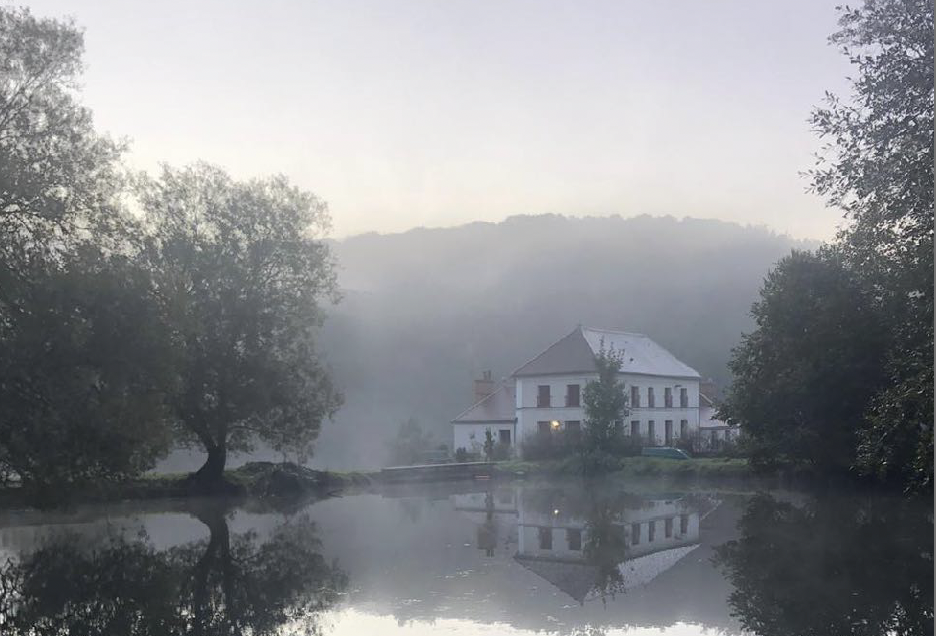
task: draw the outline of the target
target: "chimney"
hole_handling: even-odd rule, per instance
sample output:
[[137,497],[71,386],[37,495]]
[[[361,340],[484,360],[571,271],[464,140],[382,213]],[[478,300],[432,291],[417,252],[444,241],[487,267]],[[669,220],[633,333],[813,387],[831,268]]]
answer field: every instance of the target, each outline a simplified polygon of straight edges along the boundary
[[474,396],[475,404],[494,392],[494,382],[492,378],[492,372],[489,370],[482,372],[481,378],[474,380]]

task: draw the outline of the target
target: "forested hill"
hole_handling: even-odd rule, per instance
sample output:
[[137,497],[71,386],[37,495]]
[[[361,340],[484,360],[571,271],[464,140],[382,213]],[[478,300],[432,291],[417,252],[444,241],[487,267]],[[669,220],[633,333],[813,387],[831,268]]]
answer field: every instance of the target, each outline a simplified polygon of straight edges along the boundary
[[703,374],[724,385],[729,351],[752,323],[748,312],[768,267],[793,248],[812,247],[762,228],[711,220],[640,217],[571,218],[545,215],[512,217],[500,223],[475,223],[446,229],[418,229],[391,235],[365,234],[333,243],[340,266],[339,283],[345,297],[327,316],[322,346],[346,400],[334,423],[327,423],[317,446],[315,464],[332,467],[382,464],[386,439],[396,433],[399,422],[411,416],[433,431],[440,442],[450,443],[450,419],[471,404],[471,379],[486,368],[503,377],[579,324],[644,332]]

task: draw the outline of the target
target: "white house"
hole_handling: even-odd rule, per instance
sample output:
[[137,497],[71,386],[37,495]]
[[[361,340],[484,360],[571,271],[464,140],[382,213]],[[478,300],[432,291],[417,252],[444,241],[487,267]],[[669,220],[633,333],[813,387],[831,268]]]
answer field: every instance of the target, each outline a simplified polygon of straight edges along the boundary
[[602,348],[622,354],[621,378],[625,384],[629,399],[629,413],[620,424],[625,435],[641,435],[652,445],[673,445],[679,438],[696,435],[700,425],[700,406],[711,405],[711,400],[700,396],[700,374],[645,335],[580,326],[517,369],[509,378],[494,384],[489,373],[475,383],[475,403],[453,420],[454,448],[464,448],[470,452],[479,452],[483,446],[486,430],[491,429],[496,441],[514,445],[539,432],[580,429],[584,418],[582,395],[585,386],[598,378],[595,360]]

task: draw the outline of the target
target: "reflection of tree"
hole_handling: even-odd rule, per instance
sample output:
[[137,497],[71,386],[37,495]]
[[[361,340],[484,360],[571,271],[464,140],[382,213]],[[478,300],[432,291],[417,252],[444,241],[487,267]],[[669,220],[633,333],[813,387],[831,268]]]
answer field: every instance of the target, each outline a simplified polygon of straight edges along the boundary
[[585,522],[585,539],[583,550],[586,562],[595,567],[595,588],[604,604],[608,596],[614,597],[617,593],[624,591],[624,581],[619,565],[625,561],[628,552],[627,537],[624,529],[623,518],[626,503],[633,497],[622,493],[614,497],[598,495],[590,491]]
[[890,633],[917,635],[933,634],[933,526],[930,513],[914,502],[877,500],[873,502],[829,498],[800,508],[764,495],[751,500],[739,524],[741,537],[718,548],[716,558],[735,587],[728,601],[746,629],[764,636],[826,636],[840,634],[868,635]]
[[295,620],[305,632],[316,632],[316,614],[330,607],[347,584],[346,575],[317,552],[320,547],[313,524],[305,517],[296,518],[276,529],[266,541],[260,541],[255,533],[231,536],[222,509],[208,509],[195,514],[210,528],[209,539],[159,552],[148,542],[115,538],[93,549],[82,549],[74,539],[55,542],[14,563],[8,563],[0,573],[0,632],[12,635],[160,635],[271,634]]

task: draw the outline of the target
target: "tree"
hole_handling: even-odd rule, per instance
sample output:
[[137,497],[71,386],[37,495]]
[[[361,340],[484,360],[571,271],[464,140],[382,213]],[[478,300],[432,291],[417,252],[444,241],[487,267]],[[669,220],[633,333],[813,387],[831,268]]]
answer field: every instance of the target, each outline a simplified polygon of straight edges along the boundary
[[159,179],[142,178],[138,190],[147,225],[146,263],[153,273],[163,313],[173,330],[180,361],[181,390],[174,406],[181,440],[200,445],[208,455],[205,463],[193,477],[195,483],[212,487],[221,485],[228,452],[247,451],[260,441],[276,450],[296,452],[301,458],[309,455],[322,423],[335,412],[341,401],[315,351],[316,328],[322,321],[321,299],[337,299],[333,263],[327,246],[317,238],[328,228],[327,206],[319,199],[290,185],[283,176],[238,183],[218,168],[201,164],[183,169],[164,168]]
[[889,328],[888,382],[874,397],[861,427],[858,465],[865,471],[902,481],[915,488],[933,487],[933,386],[934,200],[933,196],[934,104],[933,4],[928,0],[866,0],[861,8],[844,8],[840,21],[841,29],[830,38],[857,68],[850,104],[828,94],[826,106],[813,112],[812,122],[819,135],[828,141],[811,176],[813,188],[852,220],[838,238],[838,245],[848,266],[871,291],[870,298],[887,317]]
[[396,437],[388,445],[388,457],[390,465],[411,465],[419,463],[423,453],[432,447],[432,436],[424,430],[416,418],[409,418],[400,424]]
[[825,107],[814,110],[811,123],[826,143],[810,176],[813,190],[841,209],[849,222],[834,242],[814,256],[793,254],[769,275],[754,311],[758,329],[743,339],[730,365],[735,379],[724,414],[751,433],[756,461],[802,458],[828,468],[850,467],[916,488],[933,487],[933,5],[925,0],[866,0],[860,9],[843,8],[838,31],[831,38],[858,68],[850,104],[829,93]]
[[[9,267],[11,257],[23,258],[25,253],[62,251],[76,240],[93,235],[97,243],[114,236],[114,225],[123,219],[114,211],[121,184],[118,160],[123,148],[94,130],[90,111],[79,103],[76,96],[77,78],[82,69],[83,35],[72,22],[36,18],[27,10],[0,6],[0,237],[0,255]],[[0,291],[7,281],[0,277]],[[7,269],[6,276],[16,271]]]
[[752,312],[756,327],[733,352],[729,367],[735,378],[721,410],[728,422],[742,426],[748,442],[752,463],[763,467],[785,462],[804,462],[824,471],[845,471],[855,462],[856,430],[871,398],[884,382],[882,366],[885,344],[885,329],[860,283],[829,249],[817,253],[795,252],[780,261],[768,275]]
[[175,368],[169,336],[158,316],[147,274],[123,256],[104,257],[93,246],[66,257],[62,266],[40,261],[30,273],[33,284],[23,288],[0,330],[0,471],[19,478],[30,491],[44,501],[65,496],[73,488],[101,479],[124,479],[152,467],[156,459],[168,450],[171,440],[170,414],[165,406],[174,386]]
[[132,261],[133,225],[119,203],[123,185],[118,161],[122,148],[94,131],[90,111],[79,103],[76,89],[83,48],[82,34],[71,22],[34,18],[28,10],[0,7],[0,473],[20,479],[35,495],[63,497],[72,487],[90,480],[127,477],[150,467],[168,445],[164,397],[172,388],[171,362],[146,274]]
[[624,383],[619,377],[623,353],[604,349],[603,342],[601,349],[595,357],[598,379],[587,384],[583,392],[584,416],[584,430],[581,437],[581,451],[584,473],[599,469],[604,465],[621,432],[617,424],[627,415],[627,397]]

